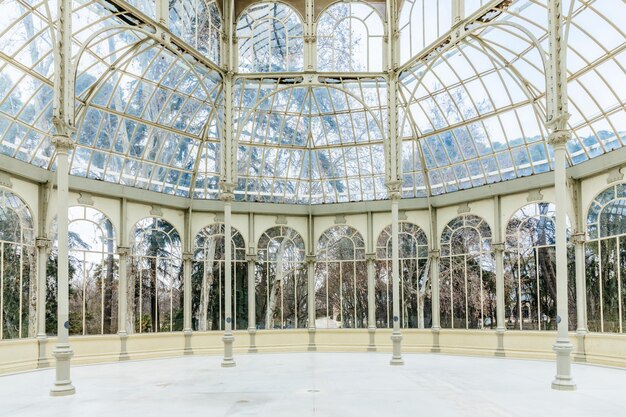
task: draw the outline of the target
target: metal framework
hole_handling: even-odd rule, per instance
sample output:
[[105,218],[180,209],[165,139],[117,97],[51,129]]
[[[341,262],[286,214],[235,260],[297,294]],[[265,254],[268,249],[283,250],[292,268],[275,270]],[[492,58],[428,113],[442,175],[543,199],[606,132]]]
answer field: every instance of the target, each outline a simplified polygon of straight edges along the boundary
[[[607,169],[592,159],[612,151],[611,164],[619,165],[624,156],[626,98],[625,35],[620,19],[626,6],[618,1],[591,0],[570,3],[566,11],[559,0],[405,0],[400,11],[395,0],[373,5],[353,0],[316,8],[314,0],[292,9],[290,2],[255,2],[238,14],[233,0],[0,0],[0,161],[14,172],[28,166],[20,175],[56,184],[56,212],[68,212],[69,184],[112,192],[124,197],[119,217],[126,223],[126,194],[157,204],[165,196],[166,203],[186,210],[183,243],[174,226],[154,214],[153,226],[132,235],[118,234],[119,288],[118,329],[124,339],[137,321],[133,312],[135,297],[141,305],[143,286],[141,261],[161,265],[168,271],[164,293],[157,289],[159,268],[152,268],[152,328],[184,329],[188,337],[192,332],[192,211],[198,206],[223,213],[223,259],[239,258],[238,249],[229,244],[242,236],[232,229],[232,210],[277,212],[286,207],[308,217],[308,323],[312,335],[318,310],[346,327],[369,327],[374,333],[372,292],[366,294],[365,276],[372,287],[374,278],[372,246],[366,269],[365,243],[358,230],[345,225],[326,230],[319,242],[315,266],[313,214],[336,214],[337,209],[390,212],[393,365],[401,364],[400,208],[410,206],[428,209],[430,229],[428,272],[432,289],[432,326],[495,327],[504,332],[504,242],[493,241],[487,222],[467,213],[447,225],[441,239],[441,260],[437,234],[437,203],[497,195],[506,189],[555,184],[556,321],[558,329],[556,389],[574,389],[569,365],[571,348],[568,333],[567,184],[566,167],[570,172],[596,171]],[[620,266],[621,230],[612,235],[602,223],[604,213],[620,214],[619,198],[597,203],[600,222],[590,223],[590,243],[586,246],[598,264],[598,274],[584,280],[584,226],[579,211],[575,230],[578,335],[584,338],[586,327],[580,310],[586,294],[595,307],[589,311],[595,328],[623,331],[623,300],[604,296],[614,283],[621,295],[621,268],[608,268],[612,255]],[[68,363],[71,357],[68,218],[58,215],[57,378],[51,394],[73,394]],[[223,262],[224,366],[233,366],[237,266]],[[44,342],[47,335],[41,310],[45,295],[46,213],[40,213],[37,289],[30,288],[27,297],[37,294],[37,335]],[[140,245],[159,241],[172,253],[165,256]],[[501,240],[499,196],[495,198],[495,239]],[[252,245],[244,252],[249,267],[257,260]],[[159,303],[169,304],[165,324],[159,318]],[[338,284],[327,278],[330,268],[338,268]],[[248,273],[248,305],[254,276]],[[139,330],[143,328],[142,306],[138,311]],[[458,236],[473,235],[476,240],[458,241]],[[128,270],[128,247],[135,265]],[[132,281],[139,274],[138,295]],[[248,312],[248,327],[257,319]]]

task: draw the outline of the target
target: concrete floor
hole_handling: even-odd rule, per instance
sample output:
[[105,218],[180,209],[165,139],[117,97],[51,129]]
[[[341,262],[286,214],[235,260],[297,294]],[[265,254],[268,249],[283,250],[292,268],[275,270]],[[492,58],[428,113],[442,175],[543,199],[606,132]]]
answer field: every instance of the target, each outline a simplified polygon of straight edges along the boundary
[[269,416],[273,417],[330,416],[352,417],[451,416],[593,417],[626,416],[626,370],[577,365],[573,369],[578,388],[577,392],[560,392],[549,389],[556,365],[550,362],[464,357],[424,354],[406,354],[404,367],[389,367],[390,354],[370,353],[293,353],[237,356],[237,368],[221,369],[219,357],[189,357],[75,367],[71,373],[78,393],[72,397],[52,398],[47,395],[54,376],[52,369],[0,377],[0,416],[82,416],[149,417],[172,416]]

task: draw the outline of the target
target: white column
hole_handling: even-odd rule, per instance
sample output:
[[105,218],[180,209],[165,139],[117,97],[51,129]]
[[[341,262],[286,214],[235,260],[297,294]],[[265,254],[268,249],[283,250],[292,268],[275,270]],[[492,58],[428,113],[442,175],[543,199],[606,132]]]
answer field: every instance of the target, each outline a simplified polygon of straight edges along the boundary
[[255,269],[257,260],[257,256],[255,252],[253,247],[250,247],[250,250],[246,257],[248,264],[248,275],[247,279],[248,291],[248,331],[252,333],[256,332],[256,316],[255,312],[256,310],[255,287]]
[[47,262],[51,245],[50,240],[44,237],[36,238],[38,264],[37,279],[37,297],[36,301],[37,323],[37,333],[36,338],[38,342],[39,352],[38,363],[37,368],[43,368],[49,366],[46,353],[46,344],[47,340],[46,329],[46,306],[47,284]]
[[375,338],[376,326],[375,303],[375,266],[376,252],[371,252],[366,254],[368,286],[368,326],[369,340],[368,351],[376,351]]
[[565,145],[570,136],[568,131],[556,131],[550,135],[550,142],[554,149],[555,168],[554,175],[555,179],[556,223],[556,270],[557,292],[557,339],[553,348],[557,356],[557,373],[551,387],[560,390],[574,390],[576,386],[571,376],[571,354],[573,347],[568,335],[568,304],[567,241],[567,223],[566,203],[567,199],[566,166],[566,154]]
[[126,346],[128,335],[134,330],[129,328],[133,323],[129,323],[128,314],[128,300],[129,296],[128,285],[129,280],[128,273],[128,260],[130,249],[125,246],[118,246],[117,249],[119,265],[118,299],[118,335],[120,338],[121,345],[119,359],[121,361],[130,359],[129,357]]
[[391,212],[392,222],[392,282],[393,304],[393,329],[391,338],[393,349],[393,354],[390,365],[403,365],[404,363],[401,354],[401,347],[402,335],[400,331],[400,293],[399,288],[400,284],[399,257],[399,206],[400,192],[395,192],[391,194],[392,204],[392,208]]
[[315,267],[316,255],[307,255],[306,257],[308,277],[308,328],[311,330],[315,330],[316,311],[315,304]]
[[233,349],[234,337],[232,331],[232,241],[231,218],[232,192],[222,192],[222,199],[224,202],[224,242],[225,264],[224,271],[225,305],[224,309],[225,325],[225,330],[223,338],[224,346],[224,357],[222,363],[222,367],[234,367],[236,364],[233,358]]
[[191,278],[192,272],[193,252],[189,251],[183,252],[183,313],[184,317],[183,332],[185,339],[184,353],[188,355],[194,354],[191,345],[191,338],[193,334],[192,325],[192,276]]
[[440,304],[439,285],[440,263],[440,252],[438,249],[434,249],[430,251],[429,250],[430,266],[431,294],[432,318],[432,331],[438,331],[441,329],[440,324]]
[[585,253],[585,233],[577,233],[572,236],[572,239],[575,246],[575,257],[576,279],[576,297],[577,319],[577,335],[585,335],[587,332],[586,287]]
[[73,352],[69,343],[69,268],[68,225],[68,201],[69,197],[68,184],[68,151],[72,144],[69,136],[55,135],[53,141],[56,148],[57,162],[57,219],[58,241],[58,260],[57,283],[58,290],[57,301],[58,306],[57,337],[57,344],[52,353],[56,360],[56,379],[50,395],[56,396],[73,395],[75,391],[70,378],[70,362]]
[[304,29],[305,27],[304,40],[305,43],[304,48],[304,67],[306,72],[314,72],[316,69],[316,38],[314,20],[314,0],[306,0],[305,3],[306,12]]
[[71,36],[72,32],[71,21],[71,13],[72,9],[70,0],[59,0],[58,5],[58,15],[59,19],[54,46],[54,95],[53,116],[54,132],[52,143],[56,149],[57,171],[57,223],[58,241],[57,302],[58,306],[57,321],[57,344],[52,353],[56,360],[56,379],[53,387],[49,393],[53,396],[62,396],[75,394],[75,389],[70,380],[70,362],[73,352],[69,343],[69,290],[68,225],[68,151],[73,145],[71,138],[74,128],[74,94],[73,71],[71,59]]
[[571,375],[571,353],[573,349],[568,333],[568,288],[567,257],[567,217],[568,195],[566,173],[566,143],[572,137],[568,129],[567,94],[566,45],[563,36],[563,24],[562,7],[561,0],[548,0],[548,9],[549,58],[547,72],[547,125],[551,131],[549,142],[554,150],[554,171],[556,211],[556,258],[557,314],[557,338],[553,349],[556,353],[557,365],[557,373],[552,384],[552,389],[565,390],[574,390],[576,386]]
[[504,266],[503,261],[504,243],[499,242],[492,245],[495,256],[496,278],[496,310],[497,332],[500,333],[504,333],[506,328],[505,323],[504,289]]
[[586,362],[585,338],[587,333],[586,289],[585,252],[585,233],[577,233],[571,236],[575,246],[576,292],[577,326],[576,334],[577,342],[577,348],[574,354],[574,359],[579,362]]
[[[246,256],[248,268],[247,284],[248,290],[248,330],[250,341],[248,352],[251,353],[255,353],[258,351],[256,347],[256,340],[255,340],[257,331],[256,326],[256,314],[255,283],[256,285],[255,277],[257,257],[254,246],[249,246],[249,252]],[[252,229],[250,229],[250,233],[252,233]]]

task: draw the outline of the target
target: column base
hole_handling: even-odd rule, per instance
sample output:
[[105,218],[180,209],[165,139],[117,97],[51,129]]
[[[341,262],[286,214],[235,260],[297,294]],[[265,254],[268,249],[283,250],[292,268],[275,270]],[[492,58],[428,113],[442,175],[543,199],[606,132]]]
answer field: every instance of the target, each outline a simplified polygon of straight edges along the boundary
[[183,352],[185,356],[192,355],[194,354],[193,350],[191,346],[191,340],[193,333],[194,332],[190,329],[184,329],[183,331],[185,343],[184,348],[184,352]]
[[390,361],[390,365],[396,366],[405,365],[401,355],[401,342],[403,338],[399,331],[395,331],[391,336],[393,351],[392,359]]
[[47,343],[47,336],[44,334],[38,334],[36,337],[38,344],[38,351],[37,368],[47,368],[51,366],[50,362],[47,357],[46,351]]
[[376,352],[377,350],[375,342],[375,337],[376,327],[373,326],[369,327],[368,326],[369,342],[367,349],[368,352]]
[[505,357],[506,355],[504,347],[504,339],[505,329],[503,328],[497,328],[496,331],[497,343],[497,347],[495,352],[495,356],[498,357]]
[[75,394],[76,390],[71,381],[70,376],[70,361],[73,356],[73,352],[69,345],[58,345],[52,353],[56,360],[56,379],[53,387],[50,391],[50,396],[66,396]]
[[555,378],[551,385],[551,388],[555,390],[564,391],[575,391],[576,389],[576,384],[570,379],[571,380],[557,379]]
[[248,351],[248,353],[258,353],[258,350],[256,346],[256,337],[257,329],[253,327],[249,327],[248,330],[249,335],[250,339],[250,345]]
[[119,332],[118,334],[120,338],[120,348],[119,361],[126,361],[130,360],[130,357],[127,351],[127,346],[128,334],[125,332]]
[[573,360],[578,363],[586,363],[585,339],[587,332],[585,329],[579,329],[576,334],[577,344],[576,350],[573,354]]
[[222,367],[235,367],[236,363],[233,358],[233,348],[234,336],[229,332],[224,335],[222,339],[224,344],[224,357],[221,364]]
[[568,339],[558,339],[553,347],[553,351],[556,353],[557,373],[552,383],[552,389],[564,391],[572,391],[576,389],[576,386],[571,375],[571,359],[570,355],[573,349],[573,346]]
[[50,395],[54,397],[58,397],[74,395],[76,392],[75,387],[71,383],[71,381],[56,381],[53,387],[50,391]]
[[317,349],[315,343],[315,338],[316,328],[314,327],[309,327],[308,330],[309,338],[309,342],[307,347],[307,351],[312,352],[317,351]]
[[432,327],[431,332],[432,330],[433,340],[433,344],[431,349],[431,353],[439,353],[441,352],[439,340],[440,332],[440,327]]

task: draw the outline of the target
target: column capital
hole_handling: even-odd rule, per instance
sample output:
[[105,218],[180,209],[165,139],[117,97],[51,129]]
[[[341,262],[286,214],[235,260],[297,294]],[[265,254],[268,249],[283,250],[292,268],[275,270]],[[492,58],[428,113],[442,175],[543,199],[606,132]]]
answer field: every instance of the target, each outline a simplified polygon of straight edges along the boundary
[[130,248],[127,246],[118,246],[117,249],[117,253],[120,257],[124,256],[128,256],[130,253]]
[[63,151],[68,152],[69,150],[74,148],[74,144],[69,135],[63,134],[54,134],[51,141],[52,145],[54,145],[57,151]]
[[246,256],[246,261],[249,262],[255,263],[258,261],[258,257],[256,253],[247,253]]
[[573,233],[571,236],[571,242],[575,245],[582,245],[585,243],[586,239],[585,240],[586,234],[583,232],[576,232],[578,233]]
[[434,250],[430,250],[428,254],[428,257],[433,260],[438,260],[440,257],[440,250],[436,249],[432,249]]
[[39,237],[37,238],[36,239],[36,244],[37,248],[44,249],[47,251],[50,250],[51,246],[52,243],[50,239],[43,237]]
[[371,262],[376,261],[376,252],[372,252],[370,253],[366,253],[365,256],[366,261]]
[[228,182],[224,181],[220,181],[219,184],[219,188],[220,192],[219,197],[221,201],[227,202],[231,202],[234,198],[234,194],[235,184],[233,183]]
[[556,129],[548,136],[548,143],[552,145],[552,146],[556,148],[560,147],[564,147],[567,142],[571,139],[571,132],[568,130],[562,130]]
[[314,264],[316,261],[317,260],[317,256],[315,255],[306,255],[306,260],[305,260],[307,264]]
[[184,262],[189,262],[193,261],[194,257],[194,253],[192,252],[185,251],[182,255],[182,258]]
[[495,242],[497,243],[492,243],[492,245],[491,245],[495,253],[503,253],[505,250],[505,244],[502,242]]
[[385,184],[387,188],[390,200],[400,200],[401,198],[401,191],[402,181],[400,180],[394,180],[392,181],[387,181]]

